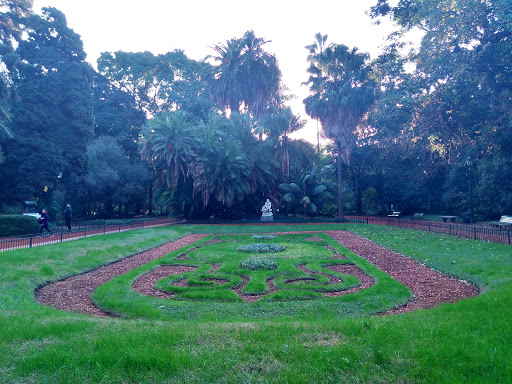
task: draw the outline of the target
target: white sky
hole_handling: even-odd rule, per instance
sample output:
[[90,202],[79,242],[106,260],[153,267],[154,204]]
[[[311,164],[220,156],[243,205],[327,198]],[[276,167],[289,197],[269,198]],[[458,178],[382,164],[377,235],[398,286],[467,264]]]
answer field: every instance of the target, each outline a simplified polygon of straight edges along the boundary
[[[378,0],[317,0],[313,3],[302,0],[260,0],[256,1],[224,0],[75,0],[34,0],[34,11],[38,13],[41,7],[54,7],[62,11],[67,17],[68,26],[81,36],[89,62],[94,63],[101,52],[125,51],[130,52],[149,51],[155,54],[165,53],[180,48],[192,59],[199,60],[215,52],[209,47],[232,38],[239,38],[248,30],[254,29],[256,36],[272,41],[264,46],[265,50],[276,55],[283,77],[283,82],[297,98],[290,103],[294,112],[307,119],[301,100],[308,96],[308,88],[300,84],[307,79],[307,50],[303,47],[314,42],[314,35],[318,32],[329,35],[328,43],[338,43],[357,48],[375,58],[392,28],[390,22],[375,26],[366,13]],[[308,125],[297,136],[316,143],[316,123],[308,119]]]

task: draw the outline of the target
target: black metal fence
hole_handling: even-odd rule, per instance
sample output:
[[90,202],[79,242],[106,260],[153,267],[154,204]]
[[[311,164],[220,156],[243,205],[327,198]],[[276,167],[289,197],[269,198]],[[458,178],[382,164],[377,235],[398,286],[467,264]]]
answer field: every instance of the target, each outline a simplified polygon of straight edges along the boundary
[[194,225],[256,225],[254,224],[263,225],[288,224],[301,224],[305,225],[310,224],[326,224],[361,223],[367,223],[365,218],[357,218],[347,217],[342,220],[335,218],[327,217],[329,218],[308,218],[285,216],[273,216],[272,221],[263,221],[259,218],[241,219],[220,219],[216,218],[202,219],[187,219],[185,224]]
[[107,224],[103,221],[90,222],[86,224],[73,226],[71,231],[64,230],[58,226],[52,226],[53,232],[51,233],[14,236],[0,238],[0,252],[6,250],[24,248],[30,248],[36,246],[73,240],[90,236],[95,235],[117,232],[121,232],[136,229],[146,228],[172,224],[177,222],[173,219],[159,219],[155,220],[132,220],[115,224]]
[[394,226],[450,235],[465,238],[511,245],[512,241],[512,228],[505,229],[483,225],[472,225],[456,223],[446,223],[422,220],[359,216],[347,217],[343,220],[328,218],[305,219],[297,217],[275,216],[272,222],[263,222],[259,219],[213,219],[180,221],[173,219],[141,220],[135,220],[114,224],[105,224],[105,222],[95,222],[83,223],[69,232],[56,228],[52,235],[48,234],[42,235],[38,234],[0,238],[0,252],[5,250],[21,248],[30,248],[35,246],[72,240],[89,236],[157,226],[182,224],[191,225],[264,225],[287,224],[302,225],[311,224],[369,224]]
[[368,217],[358,217],[358,219],[363,220],[370,224],[394,226],[415,229],[429,232],[440,233],[465,238],[484,241],[502,243],[511,245],[512,235],[512,228],[500,228],[487,225],[482,225],[455,223],[436,222],[432,221],[396,218]]

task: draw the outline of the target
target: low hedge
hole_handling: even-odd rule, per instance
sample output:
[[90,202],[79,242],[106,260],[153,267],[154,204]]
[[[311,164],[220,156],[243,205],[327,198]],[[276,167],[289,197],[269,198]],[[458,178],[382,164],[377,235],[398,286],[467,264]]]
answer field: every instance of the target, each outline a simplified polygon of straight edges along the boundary
[[16,235],[21,235],[34,234],[39,232],[40,227],[35,217],[26,215],[0,215],[0,237],[4,237]]

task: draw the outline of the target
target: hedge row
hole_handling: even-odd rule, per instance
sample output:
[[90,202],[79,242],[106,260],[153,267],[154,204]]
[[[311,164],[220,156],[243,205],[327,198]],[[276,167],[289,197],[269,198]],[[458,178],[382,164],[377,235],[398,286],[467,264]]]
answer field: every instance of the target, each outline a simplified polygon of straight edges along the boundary
[[36,218],[32,216],[22,215],[0,215],[0,237],[4,237],[16,235],[20,235],[33,234],[38,233],[40,227],[38,223]]

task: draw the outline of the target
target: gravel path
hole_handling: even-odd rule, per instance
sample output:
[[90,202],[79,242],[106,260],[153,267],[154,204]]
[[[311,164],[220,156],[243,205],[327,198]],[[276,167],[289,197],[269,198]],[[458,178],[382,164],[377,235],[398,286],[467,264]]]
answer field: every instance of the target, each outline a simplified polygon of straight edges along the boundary
[[[370,262],[410,289],[414,297],[406,304],[389,311],[385,314],[398,313],[433,307],[446,302],[453,302],[464,298],[477,296],[478,288],[461,280],[434,270],[416,261],[399,254],[360,236],[346,231],[324,231],[342,245]],[[40,287],[35,292],[36,301],[60,309],[104,317],[113,315],[99,308],[90,300],[90,296],[96,288],[113,278],[188,245],[207,236],[207,233],[187,236],[159,247],[132,256],[94,270]],[[161,278],[195,269],[187,266],[166,265],[158,268],[135,281],[133,289],[143,294],[164,298],[173,298],[170,294],[156,290],[153,285]],[[356,266],[329,266],[333,271],[355,275],[361,280],[361,286],[348,291],[326,293],[326,295],[335,296],[366,288],[374,284],[374,280]],[[237,293],[246,301],[255,301],[258,296],[241,295],[242,286]],[[343,254],[333,253],[334,258],[344,258]],[[269,287],[272,291],[273,282],[269,281]],[[187,258],[184,253],[180,258]]]

